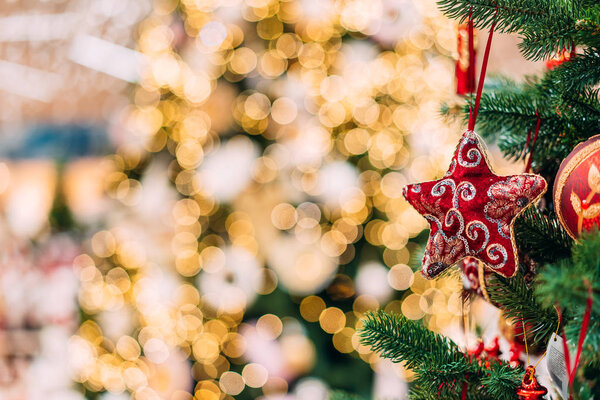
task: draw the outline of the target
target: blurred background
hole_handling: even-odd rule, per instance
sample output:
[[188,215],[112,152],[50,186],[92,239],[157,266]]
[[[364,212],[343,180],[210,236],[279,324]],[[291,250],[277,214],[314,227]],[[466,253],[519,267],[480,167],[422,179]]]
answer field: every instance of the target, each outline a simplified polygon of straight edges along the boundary
[[[0,6],[0,400],[201,399],[325,400],[330,390],[339,389],[373,398],[404,399],[412,377],[401,365],[384,362],[357,341],[356,331],[365,312],[378,308],[401,313],[466,345],[475,330],[463,329],[462,280],[458,274],[427,282],[418,273],[427,222],[401,198],[403,184],[443,176],[461,131],[460,121],[445,121],[440,115],[441,103],[456,104],[457,24],[440,15],[433,0],[4,0]],[[519,79],[544,67],[521,61],[514,38],[500,35],[493,47],[490,69]],[[483,304],[478,308],[484,337],[496,336],[497,311]],[[508,165],[493,155],[497,173],[522,171],[523,165]]]

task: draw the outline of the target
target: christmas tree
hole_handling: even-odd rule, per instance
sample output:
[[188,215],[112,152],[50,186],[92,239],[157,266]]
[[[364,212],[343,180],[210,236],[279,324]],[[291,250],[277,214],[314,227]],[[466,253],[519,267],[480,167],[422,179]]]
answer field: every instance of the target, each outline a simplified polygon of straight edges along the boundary
[[[523,84],[502,80],[491,81],[479,99],[468,98],[461,110],[470,126],[460,143],[449,171],[431,193],[432,203],[420,205],[415,199],[425,198],[430,182],[408,186],[406,198],[432,222],[431,238],[425,254],[423,273],[431,277],[470,254],[486,262],[489,268],[479,270],[479,279],[486,287],[486,298],[522,329],[521,338],[529,349],[535,346],[550,359],[553,343],[564,343],[565,362],[553,365],[566,376],[566,387],[551,395],[587,400],[600,395],[600,306],[597,301],[600,288],[600,250],[598,193],[600,180],[596,136],[600,131],[600,105],[597,86],[600,82],[600,9],[596,2],[552,0],[488,1],[442,0],[437,4],[447,16],[462,21],[472,21],[475,27],[520,35],[522,56],[529,60],[548,60],[548,70],[540,77],[532,77]],[[543,398],[544,390],[532,383],[534,370],[505,362],[480,352],[466,352],[449,339],[401,316],[380,311],[368,314],[361,332],[362,341],[385,358],[404,363],[417,374],[410,396],[416,399],[492,399]],[[473,176],[465,168],[483,168],[478,173],[496,180],[489,172],[479,137],[470,130],[476,117],[475,131],[490,142],[496,143],[507,159],[524,161],[536,174],[515,175],[499,183],[477,183],[461,190],[455,178]],[[505,247],[496,233],[481,224],[475,228],[478,207],[470,205],[476,189],[487,203],[482,212],[492,222],[506,217],[506,224],[498,222],[498,233],[514,243]],[[444,235],[456,219],[464,217],[466,241],[452,244]],[[446,210],[440,201],[446,189],[456,194],[452,209]],[[440,214],[447,218],[439,227],[434,224]],[[478,253],[472,249],[477,242],[487,251]],[[486,245],[504,249],[502,256]],[[487,232],[485,242],[476,232]],[[453,107],[444,107],[444,112],[451,115]],[[556,376],[552,376],[553,383],[560,385]],[[454,247],[451,251],[444,248],[450,243]],[[538,201],[548,186],[548,192]]]

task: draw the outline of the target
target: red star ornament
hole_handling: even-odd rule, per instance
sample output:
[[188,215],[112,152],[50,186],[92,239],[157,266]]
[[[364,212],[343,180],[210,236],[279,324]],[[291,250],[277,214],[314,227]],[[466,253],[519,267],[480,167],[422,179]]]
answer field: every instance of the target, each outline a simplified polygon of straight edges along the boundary
[[448,171],[442,179],[409,185],[403,189],[404,197],[415,209],[427,219],[432,227],[422,262],[422,275],[431,279],[469,255],[477,258],[497,273],[505,277],[512,277],[518,269],[518,259],[513,229],[513,224],[518,215],[535,202],[546,192],[547,184],[543,177],[533,174],[524,174],[508,176],[496,176],[490,169],[486,153],[477,134],[472,131],[466,131],[459,142]]

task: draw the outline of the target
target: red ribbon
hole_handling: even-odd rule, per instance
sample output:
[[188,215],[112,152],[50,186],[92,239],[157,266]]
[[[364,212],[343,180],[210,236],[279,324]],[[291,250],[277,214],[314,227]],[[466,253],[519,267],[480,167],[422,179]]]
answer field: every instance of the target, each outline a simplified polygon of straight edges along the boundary
[[[462,388],[461,399],[462,400],[466,400],[467,394],[467,382],[463,382]],[[468,380],[468,375],[467,378]]]
[[[571,366],[570,353],[567,344],[567,338],[564,330],[564,326],[562,327],[563,343],[563,348],[565,355],[565,361],[569,383],[569,388],[571,388],[580,359],[581,354],[588,328],[593,304],[593,292],[592,287],[586,278],[584,282],[588,289],[588,293],[585,312],[580,330],[577,351],[572,369]],[[562,318],[559,307],[557,307],[559,318],[559,324],[561,324]]]
[[[477,90],[474,109],[472,106],[470,111],[468,125],[468,130],[472,131],[474,129],[483,88],[484,81],[487,67],[493,34],[496,22],[496,16],[498,12],[498,8],[496,6],[496,12],[490,30],[484,54],[482,61],[482,65]],[[470,18],[469,25],[469,36],[471,37],[472,22],[470,13],[469,20]],[[470,37],[470,41],[472,40]]]
[[[475,53],[474,46],[474,24],[472,18],[472,8],[469,14],[468,27],[468,39],[469,61],[469,67],[468,71],[469,77],[470,82],[475,82],[475,76],[474,53]],[[471,91],[470,102],[471,102],[469,110],[469,121],[471,120],[473,111],[473,104],[472,89]]]
[[577,368],[579,363],[583,345],[586,336],[592,309],[593,301],[593,293],[592,288],[590,284],[586,278],[585,283],[588,289],[588,294],[586,308],[580,331],[578,346],[572,373],[569,379],[569,384],[571,385],[573,381],[575,376],[575,372]]

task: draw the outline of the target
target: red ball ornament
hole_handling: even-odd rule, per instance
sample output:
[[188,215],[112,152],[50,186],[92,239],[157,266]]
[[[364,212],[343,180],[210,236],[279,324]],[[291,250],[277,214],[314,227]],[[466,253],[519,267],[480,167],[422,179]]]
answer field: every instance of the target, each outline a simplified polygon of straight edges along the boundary
[[575,239],[579,237],[583,231],[588,231],[595,227],[600,228],[600,134],[578,145],[561,164],[555,180],[553,196],[556,212],[559,220],[569,235]]

